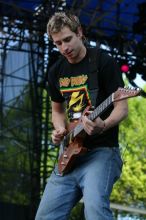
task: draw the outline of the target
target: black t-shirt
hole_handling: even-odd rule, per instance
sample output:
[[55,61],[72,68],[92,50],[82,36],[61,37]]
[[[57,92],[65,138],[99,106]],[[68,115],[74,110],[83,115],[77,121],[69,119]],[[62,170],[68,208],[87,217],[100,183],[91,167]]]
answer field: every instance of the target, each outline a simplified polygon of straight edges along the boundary
[[[59,59],[53,66],[50,70],[48,76],[48,90],[52,101],[61,103],[65,102],[66,108],[66,112],[69,120],[73,119],[72,118],[80,116],[81,114],[88,105],[91,105],[91,99],[89,89],[89,77],[90,72],[89,65],[89,56],[88,51],[86,55],[79,63],[75,64],[71,64],[64,58]],[[100,56],[98,56],[99,60],[98,83],[98,93],[96,105],[98,106],[103,101],[120,87],[124,86],[121,73],[118,66],[113,58],[106,53],[99,49]],[[118,125],[106,131],[100,135],[96,134],[91,136],[87,135],[84,141],[84,146],[89,147],[87,148],[92,148],[100,146],[110,147],[114,146],[118,146]],[[113,108],[112,104],[101,116],[101,118],[104,119],[110,114]],[[95,50],[91,48],[89,50]]]

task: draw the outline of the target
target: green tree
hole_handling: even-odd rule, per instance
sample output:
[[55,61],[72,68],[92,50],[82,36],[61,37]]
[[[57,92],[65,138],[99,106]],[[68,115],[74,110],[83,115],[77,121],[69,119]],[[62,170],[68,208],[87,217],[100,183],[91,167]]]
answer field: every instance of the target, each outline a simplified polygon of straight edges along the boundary
[[26,87],[20,96],[11,102],[11,108],[4,108],[4,114],[3,121],[0,121],[2,125],[2,130],[0,136],[0,180],[1,184],[0,191],[0,200],[4,202],[8,202],[20,204],[28,204],[30,199],[30,165],[29,161],[30,153],[29,148],[32,143],[31,139],[32,135],[31,116],[31,105],[28,91],[28,87]]
[[146,208],[146,204],[145,200],[146,196],[146,149],[145,151],[146,143],[146,99],[140,97],[128,100],[129,108],[129,114],[127,120],[123,121],[120,127],[120,145],[124,164],[123,165],[123,171],[120,180],[116,184],[112,193],[111,200],[112,202],[124,204],[130,206],[141,208]]

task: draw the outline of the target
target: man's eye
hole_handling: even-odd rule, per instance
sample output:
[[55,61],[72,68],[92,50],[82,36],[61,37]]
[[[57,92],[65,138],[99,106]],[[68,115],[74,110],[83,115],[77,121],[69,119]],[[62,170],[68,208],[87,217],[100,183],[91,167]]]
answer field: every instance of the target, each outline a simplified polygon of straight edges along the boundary
[[66,42],[70,42],[72,38],[73,37],[69,37],[64,40]]

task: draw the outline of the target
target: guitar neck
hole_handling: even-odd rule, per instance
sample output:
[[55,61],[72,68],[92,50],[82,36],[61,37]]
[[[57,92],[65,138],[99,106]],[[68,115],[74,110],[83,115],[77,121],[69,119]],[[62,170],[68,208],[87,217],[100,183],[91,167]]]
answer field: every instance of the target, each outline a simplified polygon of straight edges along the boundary
[[[108,98],[99,105],[88,117],[88,119],[91,119],[89,120],[93,121],[98,117],[109,107],[110,107],[113,102],[113,94],[111,94]],[[74,138],[78,135],[84,130],[82,125],[80,122],[74,129],[72,132],[73,132],[72,135],[73,139]]]
[[[89,118],[92,122],[93,121],[104,112],[107,108],[111,106],[112,103],[118,101],[133,97],[137,96],[141,94],[141,90],[139,89],[131,89],[121,88],[119,87],[115,92],[111,94],[108,98],[99,105],[92,113],[88,115],[88,120]],[[68,133],[65,137],[65,142],[69,143],[72,140],[84,130],[82,123],[78,123],[76,127]]]

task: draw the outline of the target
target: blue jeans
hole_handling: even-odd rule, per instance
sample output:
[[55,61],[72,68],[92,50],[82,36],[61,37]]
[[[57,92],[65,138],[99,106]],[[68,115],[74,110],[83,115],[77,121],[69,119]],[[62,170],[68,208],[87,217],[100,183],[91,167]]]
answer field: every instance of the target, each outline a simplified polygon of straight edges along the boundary
[[45,190],[38,209],[35,220],[68,220],[71,210],[80,199],[83,198],[85,215],[86,220],[113,220],[112,212],[110,208],[110,203],[109,199],[113,186],[116,181],[120,176],[122,168],[122,162],[120,154],[118,147],[108,148],[110,147],[101,147],[90,151],[83,156],[81,156],[77,162],[78,164],[75,169],[71,172],[63,176],[55,175],[58,173],[57,166],[51,175],[46,186]]

